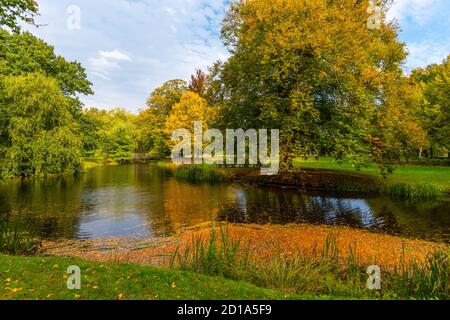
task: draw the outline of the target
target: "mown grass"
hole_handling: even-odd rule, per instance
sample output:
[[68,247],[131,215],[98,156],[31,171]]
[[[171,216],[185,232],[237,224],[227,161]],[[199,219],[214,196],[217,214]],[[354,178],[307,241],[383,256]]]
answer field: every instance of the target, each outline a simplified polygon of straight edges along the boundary
[[[233,300],[316,299],[326,299],[331,297],[300,296],[280,291],[260,288],[244,282],[226,279],[220,276],[208,276],[195,273],[133,265],[91,262],[80,259],[61,257],[26,257],[8,256],[0,254],[0,300],[110,300],[220,300],[229,299]],[[81,290],[67,290],[67,268],[73,265],[79,266],[81,270]]]
[[311,169],[332,170],[346,173],[359,174],[372,178],[383,186],[379,191],[386,194],[396,197],[426,199],[437,197],[450,192],[450,167],[416,166],[396,166],[394,172],[384,180],[380,174],[379,169],[372,165],[357,168],[349,162],[344,161],[340,162],[332,158],[322,158],[320,159],[310,159],[306,160],[300,159],[296,159],[294,163],[296,167],[306,169]]
[[311,296],[342,296],[360,299],[450,299],[450,256],[448,250],[436,251],[429,254],[424,264],[412,261],[406,263],[401,261],[398,265],[390,266],[388,271],[384,271],[382,277],[382,291],[372,291],[367,288],[367,269],[358,260],[358,253],[356,248],[351,248],[351,255],[344,261],[340,258],[340,254],[334,238],[330,236],[324,245],[319,259],[313,255],[300,252],[287,257],[280,252],[265,260],[250,258],[251,244],[244,244],[238,239],[229,239],[228,230],[220,227],[220,232],[212,231],[209,238],[198,237],[193,239],[191,244],[181,249],[176,250],[172,258],[171,267],[177,269],[211,275],[220,275],[231,279],[246,281],[258,286],[289,292],[294,294]]

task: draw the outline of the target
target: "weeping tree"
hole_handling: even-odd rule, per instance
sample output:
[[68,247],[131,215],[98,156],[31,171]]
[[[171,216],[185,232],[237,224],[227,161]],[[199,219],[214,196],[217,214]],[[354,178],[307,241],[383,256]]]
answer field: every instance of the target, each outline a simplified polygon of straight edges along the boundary
[[71,104],[69,99],[65,96],[56,80],[41,74],[35,73],[22,76],[6,76],[0,83],[0,112],[2,116],[2,141],[4,165],[2,169],[3,175],[24,176],[47,174],[73,173],[80,169],[80,155],[81,143],[77,135],[77,125],[71,113]]

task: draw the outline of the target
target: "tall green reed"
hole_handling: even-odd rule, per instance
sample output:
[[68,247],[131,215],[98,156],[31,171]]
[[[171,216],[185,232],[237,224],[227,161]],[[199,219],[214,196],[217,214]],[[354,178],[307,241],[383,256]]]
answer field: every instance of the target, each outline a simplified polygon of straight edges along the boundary
[[41,246],[41,241],[37,237],[37,233],[35,229],[24,223],[20,222],[11,222],[4,219],[0,219],[0,252],[2,253],[14,255],[31,255],[37,253]]

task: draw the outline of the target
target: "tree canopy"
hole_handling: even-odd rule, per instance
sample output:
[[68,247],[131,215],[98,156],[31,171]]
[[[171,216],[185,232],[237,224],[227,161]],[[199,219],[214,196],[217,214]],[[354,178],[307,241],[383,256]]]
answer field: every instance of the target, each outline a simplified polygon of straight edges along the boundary
[[440,64],[434,64],[424,68],[420,68],[413,71],[411,76],[412,80],[418,84],[419,88],[423,94],[421,102],[415,112],[418,121],[427,132],[430,139],[430,155],[446,152],[450,152],[450,61],[450,55]]
[[77,95],[93,93],[84,68],[77,62],[69,62],[54,52],[54,48],[28,32],[20,33],[19,22],[34,23],[34,17],[37,13],[37,2],[26,0],[0,0],[0,156],[0,176],[23,176],[47,174],[57,174],[79,171],[83,144],[80,138],[80,113],[82,105]]
[[38,12],[38,6],[37,1],[33,0],[0,0],[0,27],[6,27],[16,32],[20,30],[19,22],[22,21],[28,23],[34,24],[34,19]]
[[137,124],[139,128],[138,139],[139,149],[142,151],[149,152],[156,156],[165,156],[169,154],[168,143],[169,138],[166,133],[165,126],[167,119],[171,113],[174,105],[180,102],[181,98],[188,91],[189,84],[183,80],[176,79],[165,82],[162,86],[155,89],[150,95],[147,101],[147,108],[141,111],[137,120]]
[[81,143],[76,134],[77,129],[70,110],[71,106],[56,80],[38,73],[33,73],[28,75],[14,76],[7,76],[1,80],[0,112],[2,116],[1,145],[1,157],[6,160],[3,165],[4,174],[24,176],[39,174],[55,174],[78,171],[80,167],[80,155]]
[[83,144],[83,154],[87,159],[91,159],[98,161],[106,162],[110,160],[118,162],[130,161],[132,152],[137,151],[137,141],[138,131],[136,123],[136,116],[125,110],[120,108],[113,109],[108,111],[94,108],[86,109],[82,114],[81,137]]
[[180,129],[188,129],[193,135],[194,131],[194,122],[199,121],[203,122],[203,129],[207,129],[211,118],[212,114],[208,106],[207,101],[194,92],[187,92],[181,97],[180,102],[176,103],[172,108],[172,111],[166,121],[165,128],[166,134],[170,137],[175,130]]
[[92,94],[91,84],[87,78],[85,69],[77,62],[69,62],[64,58],[55,54],[54,48],[46,43],[42,40],[27,32],[23,33],[15,33],[11,34],[4,30],[0,30],[0,76],[12,75],[16,76],[35,72],[42,73],[57,80],[60,87],[64,94],[73,98],[78,94]]
[[195,121],[202,121],[204,129],[215,127],[221,129],[281,129],[281,166],[290,170],[294,157],[330,156],[340,159],[349,159],[358,165],[375,162],[386,173],[390,164],[413,157],[442,155],[450,152],[449,57],[442,63],[414,70],[411,75],[405,75],[402,66],[407,55],[404,44],[398,40],[397,24],[386,22],[385,15],[390,1],[380,1],[378,5],[381,13],[376,28],[369,28],[371,0],[239,0],[233,2],[222,24],[222,38],[230,53],[228,60],[215,62],[206,73],[197,68],[189,82],[178,79],[167,81],[153,91],[147,99],[146,107],[137,116],[119,108],[108,111],[92,108],[85,110],[78,96],[93,94],[85,69],[77,62],[71,62],[56,54],[53,47],[28,32],[20,32],[19,22],[33,23],[37,10],[37,2],[30,0],[0,0],[0,164],[4,175],[24,175],[72,172],[79,170],[81,158],[105,161],[129,161],[133,152],[148,153],[156,157],[169,157],[171,135],[174,130],[182,128],[192,130]]
[[[281,129],[282,163],[289,168],[293,156],[307,156],[327,154],[342,158],[348,157],[358,161],[369,161],[369,155],[373,156],[374,140],[383,138],[377,131],[384,112],[389,112],[388,104],[394,103],[391,99],[404,83],[401,66],[406,56],[404,44],[397,40],[397,25],[382,22],[379,29],[371,30],[367,27],[369,1],[359,1],[357,7],[353,0],[326,1],[308,0],[256,0],[252,1],[238,1],[233,4],[223,23],[222,37],[232,56],[220,66],[218,79],[221,83],[216,92],[222,100],[220,104],[224,106],[223,119],[225,126],[249,128],[272,128]],[[385,12],[387,8],[383,5],[380,11]],[[371,157],[377,161],[381,157]]]

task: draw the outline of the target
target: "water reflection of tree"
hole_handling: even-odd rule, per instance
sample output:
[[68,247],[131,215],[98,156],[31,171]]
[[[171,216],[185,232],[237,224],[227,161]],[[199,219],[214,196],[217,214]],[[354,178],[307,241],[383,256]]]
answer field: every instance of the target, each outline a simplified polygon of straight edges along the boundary
[[413,237],[436,241],[450,242],[450,214],[450,201],[446,200],[429,202],[414,202],[397,200],[385,197],[369,198],[368,202],[371,206],[377,219],[385,221],[386,226],[388,232]]
[[78,214],[81,204],[79,195],[80,195],[81,186],[79,178],[70,176],[63,176],[58,178],[46,179],[38,179],[22,181],[11,181],[1,186],[1,191],[0,212],[12,222],[16,221],[27,225],[31,228],[39,230],[41,236],[48,239],[63,238],[73,238],[77,233],[78,229]]
[[[114,224],[118,228],[122,227],[120,220],[140,224],[136,229],[148,236],[170,236],[181,227],[191,226],[216,219],[241,223],[279,224],[292,223],[336,224],[378,230],[389,233],[450,241],[450,201],[430,204],[418,204],[394,201],[388,198],[376,197],[364,199],[299,191],[295,189],[265,188],[247,188],[225,184],[197,184],[179,181],[172,177],[167,176],[165,171],[155,166],[137,165],[99,168],[77,177],[68,176],[49,179],[7,182],[0,184],[0,216],[12,220],[20,220],[39,228],[43,237],[51,239],[58,238],[76,238],[82,232],[97,232],[86,227],[91,221],[100,224],[104,220]],[[134,224],[131,231],[124,231],[124,235],[133,236]]]
[[[376,223],[370,208],[364,200],[317,196],[296,190],[280,189],[246,189],[243,193],[245,196],[245,208],[241,204],[236,206],[230,205],[222,209],[219,214],[219,219],[233,222],[244,223],[275,223],[279,224],[294,223],[335,224],[344,225],[348,225],[356,227],[364,227]],[[240,203],[244,202],[241,198]]]
[[220,204],[233,199],[233,187],[221,184],[199,184],[176,180],[174,177],[168,176],[166,171],[156,166],[149,166],[139,165],[134,167],[135,173],[135,193],[143,195],[135,203],[135,209],[145,217],[151,234],[155,236],[168,236],[174,234],[179,228],[193,226],[207,221],[211,221],[216,218]]

